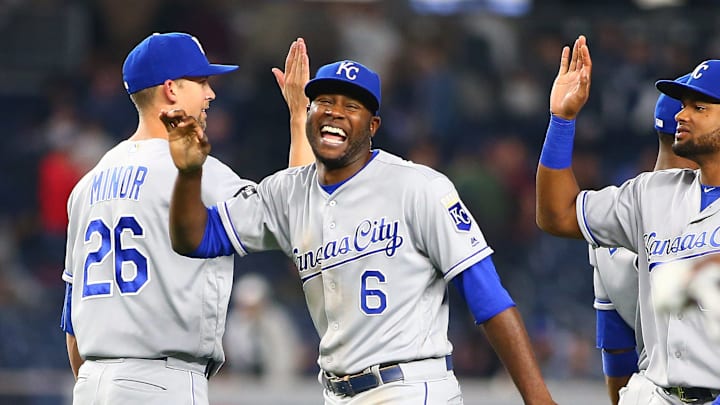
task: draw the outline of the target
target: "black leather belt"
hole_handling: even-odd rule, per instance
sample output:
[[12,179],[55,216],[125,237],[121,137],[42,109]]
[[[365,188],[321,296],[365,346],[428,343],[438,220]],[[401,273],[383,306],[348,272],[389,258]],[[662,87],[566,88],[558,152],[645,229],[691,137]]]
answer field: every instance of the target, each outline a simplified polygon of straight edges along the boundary
[[[333,376],[326,372],[322,372],[322,381],[325,388],[337,395],[351,397],[379,386],[380,385],[403,380],[404,376],[400,364],[396,364],[380,365],[377,374],[369,371],[353,375],[340,376]],[[449,371],[453,369],[452,360],[452,356],[445,356],[446,368]]]
[[668,387],[670,388],[662,388],[667,394],[675,396],[685,403],[696,403],[701,404],[712,401],[720,394],[720,390],[709,389],[707,388],[685,387]]

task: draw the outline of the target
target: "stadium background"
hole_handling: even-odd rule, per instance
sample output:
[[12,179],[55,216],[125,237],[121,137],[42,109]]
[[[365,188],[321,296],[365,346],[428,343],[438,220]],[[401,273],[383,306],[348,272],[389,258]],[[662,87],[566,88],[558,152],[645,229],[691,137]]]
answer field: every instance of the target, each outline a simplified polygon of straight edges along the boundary
[[[65,197],[76,180],[109,146],[130,135],[136,126],[135,112],[122,86],[120,67],[129,48],[153,31],[186,31],[198,36],[212,61],[240,64],[240,72],[213,81],[218,98],[208,113],[214,154],[247,178],[257,180],[287,165],[287,111],[269,68],[282,65],[291,40],[302,35],[308,43],[312,72],[323,63],[345,58],[355,59],[379,71],[383,79],[383,124],[374,145],[441,170],[453,180],[496,251],[494,258],[501,277],[522,311],[545,375],[559,403],[604,404],[605,400],[599,354],[595,348],[592,279],[584,242],[553,238],[540,232],[534,224],[534,170],[547,123],[548,92],[557,70],[560,48],[582,33],[588,37],[594,63],[592,95],[578,123],[575,164],[579,183],[587,189],[617,183],[653,166],[657,147],[651,114],[658,94],[652,84],[658,78],[676,78],[703,60],[720,57],[720,5],[714,1],[648,0],[573,1],[569,0],[400,0],[390,1],[128,0],[0,0],[0,109],[3,113],[3,146],[0,150],[0,357],[0,404],[66,404],[72,383],[58,318],[64,289],[60,278],[64,253]],[[298,404],[319,402],[320,387],[314,380],[317,339],[306,310],[296,274],[282,253],[268,253],[237,260],[238,273],[257,271],[270,278],[276,297],[302,332],[306,360],[298,384],[260,385],[224,370],[210,386],[217,404]],[[462,302],[454,295],[450,334],[455,346],[455,365],[469,404],[520,404],[482,333],[474,326]]]

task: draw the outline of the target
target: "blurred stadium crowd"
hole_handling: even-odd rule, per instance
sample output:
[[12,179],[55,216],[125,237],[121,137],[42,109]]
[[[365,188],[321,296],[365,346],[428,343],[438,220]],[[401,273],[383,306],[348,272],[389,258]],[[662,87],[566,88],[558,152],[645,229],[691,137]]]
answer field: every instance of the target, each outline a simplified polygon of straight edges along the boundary
[[[548,118],[548,93],[557,70],[561,47],[581,33],[587,35],[594,62],[592,95],[579,121],[574,162],[580,185],[589,188],[618,183],[653,166],[657,149],[652,113],[658,93],[653,86],[655,79],[679,77],[702,60],[720,57],[720,3],[700,0],[684,6],[643,9],[628,1],[591,2],[552,0],[535,2],[524,14],[509,16],[478,10],[438,15],[416,10],[409,1],[383,1],[135,0],[129,1],[95,0],[0,0],[0,109],[4,114],[4,146],[0,151],[0,188],[5,191],[0,203],[0,369],[69,369],[59,319],[62,300],[66,197],[74,184],[107,148],[135,131],[135,111],[121,83],[121,64],[130,47],[151,32],[186,31],[199,37],[211,61],[240,64],[240,72],[214,79],[217,98],[210,109],[208,133],[216,155],[244,177],[257,180],[287,165],[288,113],[270,70],[274,66],[282,67],[289,44],[300,35],[307,41],[313,73],[318,66],[341,58],[355,59],[380,72],[383,82],[382,126],[374,145],[447,173],[480,224],[492,248],[498,272],[522,311],[546,376],[557,378],[603,378],[594,339],[592,279],[585,242],[554,238],[539,232],[534,221],[534,173]],[[305,347],[301,373],[314,374],[317,342],[292,263],[278,252],[237,259],[237,273],[258,272],[269,280],[276,302],[290,314]],[[455,345],[456,372],[461,376],[493,377],[502,367],[452,288],[451,339]]]

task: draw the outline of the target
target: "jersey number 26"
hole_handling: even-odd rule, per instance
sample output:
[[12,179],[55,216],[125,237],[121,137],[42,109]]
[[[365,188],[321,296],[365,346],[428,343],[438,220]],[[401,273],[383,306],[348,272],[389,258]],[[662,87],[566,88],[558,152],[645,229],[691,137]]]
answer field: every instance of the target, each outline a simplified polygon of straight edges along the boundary
[[[89,223],[85,233],[85,242],[89,243],[95,233],[100,236],[100,245],[98,249],[89,253],[85,260],[83,272],[83,289],[82,294],[83,298],[97,296],[111,296],[113,281],[117,286],[121,295],[128,294],[135,294],[149,281],[147,259],[138,249],[122,247],[122,238],[123,232],[129,232],[132,237],[144,237],[144,230],[135,217],[125,216],[120,218],[112,230],[102,219],[95,219]],[[90,283],[87,278],[90,272],[95,269],[99,270],[102,263],[109,257],[113,258],[114,279],[97,281]],[[122,270],[124,263],[133,263],[136,272],[128,272],[124,275]],[[128,273],[134,273],[130,277]]]

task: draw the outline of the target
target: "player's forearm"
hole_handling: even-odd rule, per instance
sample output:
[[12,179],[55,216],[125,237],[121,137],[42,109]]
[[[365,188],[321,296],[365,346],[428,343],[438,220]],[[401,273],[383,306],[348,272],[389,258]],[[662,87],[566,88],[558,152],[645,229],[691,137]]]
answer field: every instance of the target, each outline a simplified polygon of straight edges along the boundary
[[313,163],[315,158],[306,136],[306,130],[305,126],[306,122],[306,112],[304,107],[302,111],[291,112],[290,125],[290,129],[291,139],[289,156],[289,167],[301,166]]
[[544,382],[526,331],[519,313],[515,307],[510,307],[484,323],[483,327],[489,342],[508,371],[523,399],[525,404],[530,405],[540,404],[544,405],[555,404]]
[[169,214],[170,222],[169,227],[172,246],[177,253],[186,254],[195,251],[202,241],[207,221],[207,210],[201,198],[202,169],[191,172],[179,172],[175,182],[170,205]]
[[580,191],[577,182],[571,169],[550,169],[539,163],[536,176],[536,222],[541,229],[556,236],[579,238],[583,237],[578,225],[576,210],[576,198]]
[[630,378],[630,374],[629,376],[615,377],[605,376],[609,397],[613,405],[618,405],[619,401],[619,391],[622,387],[626,386]]
[[66,333],[66,343],[69,361],[75,380],[77,380],[78,375],[80,367],[84,361],[80,355],[78,350],[76,338],[73,335]]

